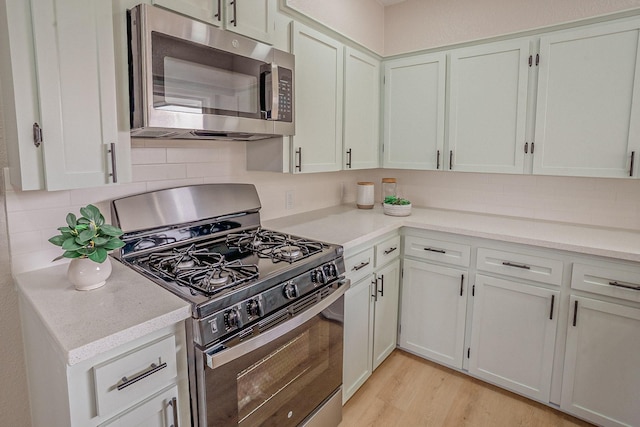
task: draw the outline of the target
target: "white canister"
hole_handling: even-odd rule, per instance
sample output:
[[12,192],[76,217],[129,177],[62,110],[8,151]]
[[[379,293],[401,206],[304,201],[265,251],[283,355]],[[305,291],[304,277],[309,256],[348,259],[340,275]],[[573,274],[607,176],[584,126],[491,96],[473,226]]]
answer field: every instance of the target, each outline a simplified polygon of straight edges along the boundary
[[374,182],[357,182],[357,201],[356,201],[358,209],[372,209],[374,205]]

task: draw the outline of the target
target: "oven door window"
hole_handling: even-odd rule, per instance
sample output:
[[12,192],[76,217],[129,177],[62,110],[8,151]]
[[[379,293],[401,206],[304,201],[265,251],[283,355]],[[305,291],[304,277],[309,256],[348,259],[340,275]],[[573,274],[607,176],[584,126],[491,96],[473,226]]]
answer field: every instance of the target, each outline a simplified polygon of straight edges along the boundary
[[183,112],[201,114],[210,114],[252,118],[261,118],[260,105],[260,73],[263,62],[229,53],[205,46],[153,32],[152,39],[153,105],[156,109],[174,112]]
[[303,325],[274,341],[244,356],[213,370],[206,367],[207,424],[218,426],[296,426],[338,388],[342,382],[342,319],[326,316],[321,313]]

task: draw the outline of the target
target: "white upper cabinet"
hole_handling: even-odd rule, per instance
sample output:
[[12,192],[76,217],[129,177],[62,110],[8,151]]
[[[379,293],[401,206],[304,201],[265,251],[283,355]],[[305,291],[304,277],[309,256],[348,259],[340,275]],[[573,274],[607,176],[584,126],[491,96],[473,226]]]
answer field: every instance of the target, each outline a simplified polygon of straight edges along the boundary
[[217,26],[222,26],[223,12],[223,0],[152,0],[151,3],[155,5],[167,8],[180,13]]
[[379,93],[380,83],[380,63],[377,59],[346,46],[345,51],[344,116],[344,169],[358,169],[377,168],[379,164],[379,131],[380,97]]
[[[10,162],[12,183],[23,190],[38,189],[55,190],[99,186],[129,179],[129,136],[118,132],[113,10],[111,2],[96,0],[33,0],[29,11],[28,5],[19,7],[11,2],[1,5],[7,13],[7,30],[10,34],[9,44],[4,46],[3,59],[11,69],[9,75],[4,77],[9,97],[6,118],[10,130],[7,140]],[[42,131],[41,145],[34,144],[33,129],[37,126]],[[28,109],[19,98],[24,94],[32,98]],[[33,46],[21,45],[21,36],[29,40],[33,33]],[[36,76],[32,80],[23,76]]]
[[525,153],[525,132],[527,116],[527,98],[530,68],[528,64],[528,58],[530,54],[530,38],[486,44],[452,51],[450,55],[450,91],[448,113],[448,139],[447,168],[456,171],[491,172],[506,173],[523,173]]
[[639,49],[640,19],[593,26],[542,36],[540,40],[540,58],[533,169],[533,174],[611,177],[621,177],[638,176],[640,140],[640,61]]
[[152,0],[153,4],[164,7],[197,19],[226,29],[266,43],[272,43],[276,10],[276,0]]
[[293,173],[337,171],[342,169],[343,95],[343,64],[344,60],[343,45],[335,40],[319,32],[295,22],[293,24],[292,49],[296,58],[295,83],[295,103],[296,131],[293,140]]
[[435,54],[423,55],[386,62],[384,69],[384,129],[383,164],[385,168],[434,170],[443,168],[444,121],[445,103],[445,52]]

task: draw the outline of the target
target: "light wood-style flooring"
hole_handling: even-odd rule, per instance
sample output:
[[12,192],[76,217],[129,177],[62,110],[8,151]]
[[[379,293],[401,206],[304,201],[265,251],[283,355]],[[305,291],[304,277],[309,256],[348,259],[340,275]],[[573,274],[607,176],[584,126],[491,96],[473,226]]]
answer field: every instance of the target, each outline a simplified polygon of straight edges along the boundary
[[555,426],[559,427],[592,426],[589,424],[546,406],[405,352],[396,349],[343,408],[343,420],[339,427],[366,427],[370,426],[389,427],[421,427],[425,426],[442,427],[480,427]]

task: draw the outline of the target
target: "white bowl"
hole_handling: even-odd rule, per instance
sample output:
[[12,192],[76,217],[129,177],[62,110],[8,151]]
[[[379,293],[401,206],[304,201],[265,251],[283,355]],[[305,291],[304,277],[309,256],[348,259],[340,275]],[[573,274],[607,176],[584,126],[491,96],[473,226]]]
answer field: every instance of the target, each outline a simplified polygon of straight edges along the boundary
[[384,214],[392,216],[408,216],[411,214],[411,210],[412,204],[404,205],[396,205],[383,203],[383,210]]

